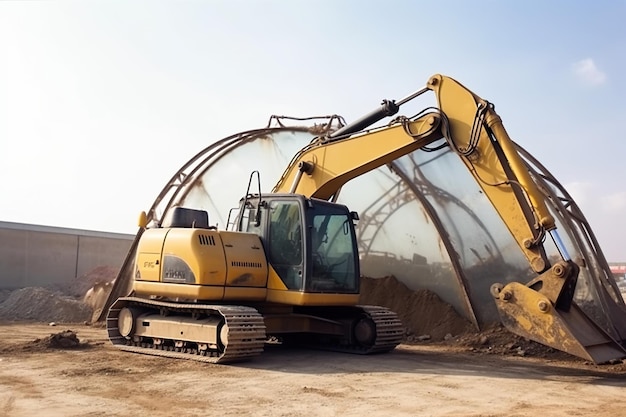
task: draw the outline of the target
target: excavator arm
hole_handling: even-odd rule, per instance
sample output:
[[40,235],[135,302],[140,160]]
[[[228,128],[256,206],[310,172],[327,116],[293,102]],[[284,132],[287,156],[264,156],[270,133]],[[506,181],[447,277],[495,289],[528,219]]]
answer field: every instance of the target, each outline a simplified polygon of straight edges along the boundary
[[[512,332],[577,356],[600,363],[613,359],[626,357],[625,348],[593,322],[573,301],[579,268],[571,259],[558,233],[554,220],[545,203],[545,196],[538,188],[492,105],[476,95],[452,78],[434,74],[424,88],[399,101],[384,101],[380,108],[329,136],[317,138],[296,154],[272,192],[290,192],[323,199],[334,199],[348,181],[437,141],[444,140],[458,155],[490,201],[519,246],[537,277],[527,283],[494,284],[491,290],[503,324]],[[398,112],[399,106],[430,90],[437,96],[438,109],[413,118],[397,117],[384,127],[369,128],[375,123]],[[550,235],[562,258],[551,264],[546,254],[543,244],[546,234]]]

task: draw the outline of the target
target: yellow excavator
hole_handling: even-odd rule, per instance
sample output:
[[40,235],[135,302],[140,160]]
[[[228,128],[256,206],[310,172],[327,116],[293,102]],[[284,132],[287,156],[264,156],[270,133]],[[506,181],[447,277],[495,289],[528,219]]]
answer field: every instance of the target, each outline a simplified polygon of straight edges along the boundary
[[[297,152],[270,192],[262,193],[258,171],[250,175],[247,190],[237,209],[230,212],[225,231],[211,225],[204,203],[196,198],[170,198],[165,215],[158,216],[153,209],[141,215],[139,231],[105,307],[108,335],[113,345],[128,351],[222,363],[240,361],[260,354],[268,340],[308,347],[365,354],[390,351],[402,341],[403,327],[395,313],[384,307],[358,305],[360,277],[358,241],[354,226],[360,216],[337,201],[343,187],[350,181],[413,152],[437,147],[450,147],[461,160],[501,218],[535,274],[529,281],[500,284],[494,276],[491,294],[503,324],[514,333],[598,363],[625,357],[623,328],[613,324],[626,316],[623,300],[614,299],[608,308],[613,332],[598,324],[573,301],[579,272],[557,230],[555,219],[546,205],[546,191],[540,189],[492,106],[451,78],[437,74],[428,80],[426,87],[396,102],[385,100],[377,110],[336,130],[316,126],[316,137]],[[386,125],[375,126],[380,120],[395,115],[404,104],[429,91],[435,94],[438,105],[412,117],[398,116]],[[547,254],[543,244],[549,234],[559,253],[558,259]],[[183,175],[179,175],[167,188],[177,181],[182,194],[194,194]],[[271,134],[270,128],[254,133],[261,136]],[[194,175],[201,165],[187,167]],[[255,179],[257,190],[251,190]]]

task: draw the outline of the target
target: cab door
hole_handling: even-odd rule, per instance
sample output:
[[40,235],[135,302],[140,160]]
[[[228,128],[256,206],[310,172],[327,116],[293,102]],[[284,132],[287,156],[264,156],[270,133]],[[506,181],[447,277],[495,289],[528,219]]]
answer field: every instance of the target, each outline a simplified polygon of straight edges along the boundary
[[270,263],[287,288],[291,290],[302,290],[304,279],[304,232],[304,227],[302,207],[299,200],[273,200],[268,203],[269,227],[266,242],[268,246],[268,255]]

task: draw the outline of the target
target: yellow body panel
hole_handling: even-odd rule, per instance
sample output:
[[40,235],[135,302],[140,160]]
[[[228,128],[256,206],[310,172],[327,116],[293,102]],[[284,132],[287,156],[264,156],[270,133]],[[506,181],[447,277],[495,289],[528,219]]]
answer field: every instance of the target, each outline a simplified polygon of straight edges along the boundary
[[267,289],[286,291],[287,289],[286,285],[284,283],[280,278],[274,269],[270,264],[269,267],[269,273]]
[[265,301],[267,289],[263,288],[236,288],[220,286],[192,285],[188,284],[136,281],[134,287],[135,292],[139,295],[149,296],[154,295],[170,298],[210,301],[238,300],[257,301]]
[[210,286],[159,282],[139,281],[135,281],[133,288],[136,294],[148,296],[157,295],[161,297],[201,300],[223,300],[224,296],[224,286]]
[[222,231],[218,232],[222,239],[227,265],[226,285],[229,287],[261,287],[265,288],[268,280],[268,268],[263,247],[258,235],[254,234],[237,232]]
[[151,229],[143,234],[137,249],[136,268],[140,271],[142,280],[153,281],[159,281],[160,279],[161,251],[163,246],[163,242],[168,231],[168,229]]
[[160,253],[140,253],[137,257],[136,263],[137,267],[141,270],[141,279],[148,281],[160,281]]
[[228,300],[235,301],[239,300],[254,301],[266,301],[267,289],[265,288],[235,287],[225,287],[224,292],[224,300]]
[[[202,285],[211,285],[216,286],[225,284],[227,270],[225,257],[222,240],[219,232],[214,230],[200,229],[175,228],[168,231],[163,247],[163,255],[177,254],[175,255],[184,260],[193,272],[195,277],[195,283]],[[150,232],[155,229],[150,229],[145,232]]]
[[358,304],[359,298],[359,294],[342,294],[320,293],[308,293],[296,291],[267,289],[267,301],[269,302],[288,305],[301,306],[348,306]]
[[[139,244],[136,264],[138,272],[133,287],[137,294],[173,298],[220,301],[221,300],[245,300],[264,301],[266,297],[266,288],[268,277],[268,266],[259,236],[255,234],[188,228],[146,229]],[[168,266],[168,258],[175,258],[175,267]],[[172,282],[178,278],[181,282]]]

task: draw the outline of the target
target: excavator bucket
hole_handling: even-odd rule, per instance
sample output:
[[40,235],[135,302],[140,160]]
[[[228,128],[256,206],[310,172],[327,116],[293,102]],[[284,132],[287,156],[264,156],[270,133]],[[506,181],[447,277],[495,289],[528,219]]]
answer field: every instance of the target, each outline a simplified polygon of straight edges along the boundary
[[548,298],[524,285],[517,283],[510,283],[503,289],[503,293],[508,294],[506,299],[501,297],[496,299],[498,310],[503,324],[507,329],[516,334],[573,355],[599,364],[626,357],[626,351],[618,342],[613,339],[589,318],[576,303],[572,303],[568,311],[560,310],[553,307]]
[[559,262],[543,274],[526,285],[514,282],[510,283],[503,287],[499,284],[494,284],[491,290],[496,302],[502,324],[513,333],[598,364],[626,357],[626,349],[591,319],[573,300],[573,290],[579,271],[578,266],[573,263]]

